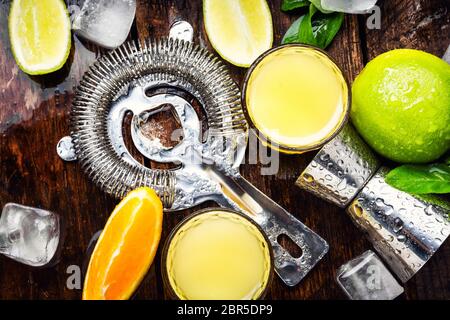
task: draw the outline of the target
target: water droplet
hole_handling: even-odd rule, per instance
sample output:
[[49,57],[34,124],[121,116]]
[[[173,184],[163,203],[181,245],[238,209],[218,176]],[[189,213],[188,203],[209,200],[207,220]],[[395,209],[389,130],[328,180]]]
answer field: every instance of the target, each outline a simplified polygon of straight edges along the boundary
[[325,154],[321,154],[319,157],[319,159],[325,162],[329,160],[330,156],[328,154],[324,153]]
[[432,221],[427,223],[426,222],[425,227],[429,229],[433,229],[435,225],[435,223],[436,222]]
[[343,166],[344,165],[344,161],[340,159],[339,161],[338,159],[338,164],[339,166]]
[[407,238],[403,235],[401,234],[397,236],[397,240],[401,242],[404,242],[406,239]]
[[344,190],[347,186],[347,181],[345,178],[341,180],[337,186],[337,189],[340,191]]
[[316,168],[317,166],[317,165],[316,161],[312,161],[310,165],[312,166],[310,167]]
[[388,243],[389,242],[393,242],[395,238],[391,235],[388,235],[387,238]]
[[385,216],[388,216],[394,213],[395,211],[393,207],[389,205],[386,205],[385,210],[384,208],[384,212]]
[[394,222],[393,231],[396,233],[400,231],[403,227],[403,220],[402,220],[399,218],[395,218]]
[[[407,210],[404,208],[400,208],[398,211],[399,215],[406,215],[407,214]],[[412,225],[412,222],[411,223]]]
[[424,212],[428,215],[430,216],[436,213],[432,205],[428,205],[425,209]]
[[60,92],[57,88],[54,92],[55,106],[58,107],[60,106]]
[[414,207],[421,208],[423,209],[424,207],[422,204],[416,201],[414,201],[413,204]]
[[328,174],[326,176],[325,174],[325,179],[329,181],[330,181],[332,180],[332,176]]
[[384,202],[383,199],[379,198],[378,198],[377,198],[375,202],[377,206],[382,207],[386,204]]

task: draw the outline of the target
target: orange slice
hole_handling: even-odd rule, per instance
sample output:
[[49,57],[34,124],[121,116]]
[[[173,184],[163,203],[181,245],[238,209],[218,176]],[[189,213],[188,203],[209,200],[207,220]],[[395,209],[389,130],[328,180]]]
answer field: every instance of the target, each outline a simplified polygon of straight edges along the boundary
[[88,267],[83,290],[83,300],[128,300],[142,281],[153,261],[159,244],[162,229],[163,211],[163,205],[154,190],[144,187],[130,192],[117,206],[111,215],[95,247]]

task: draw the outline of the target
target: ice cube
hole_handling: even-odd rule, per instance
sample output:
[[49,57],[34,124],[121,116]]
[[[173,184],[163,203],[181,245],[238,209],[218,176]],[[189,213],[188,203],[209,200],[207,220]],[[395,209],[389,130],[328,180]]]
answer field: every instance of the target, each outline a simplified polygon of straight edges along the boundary
[[76,34],[81,36],[101,46],[111,49],[120,46],[126,39],[128,35],[134,19],[136,10],[136,0],[85,0],[80,11],[74,14],[72,27]]
[[55,255],[60,241],[60,219],[57,215],[49,211],[24,206],[12,203],[7,203],[3,209],[0,221],[0,253],[22,263],[33,266],[43,266],[49,263]]
[[444,52],[443,60],[450,64],[450,45],[449,45],[445,53]]
[[376,4],[377,0],[321,0],[321,4],[323,9],[331,11],[343,12],[353,14],[361,13],[365,13],[371,10]]
[[392,300],[403,293],[403,289],[384,265],[375,253],[369,250],[340,267],[337,272],[337,282],[351,300]]

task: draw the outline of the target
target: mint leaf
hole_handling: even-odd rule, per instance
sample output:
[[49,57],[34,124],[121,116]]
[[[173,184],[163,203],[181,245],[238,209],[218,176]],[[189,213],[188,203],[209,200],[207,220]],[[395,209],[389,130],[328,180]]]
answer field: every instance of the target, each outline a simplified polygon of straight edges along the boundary
[[341,27],[344,17],[344,13],[335,13],[325,14],[317,10],[315,6],[311,4],[308,13],[302,16],[293,23],[284,36],[282,43],[302,43],[316,46],[325,49],[332,41]]
[[344,19],[344,13],[337,13],[325,14],[319,13],[316,18],[311,21],[313,35],[316,40],[318,47],[325,48],[331,43],[334,38],[341,27]]
[[298,42],[311,45],[317,46],[317,42],[314,36],[311,22],[313,17],[317,11],[317,9],[314,5],[310,4],[309,12],[301,22],[299,28]]
[[386,182],[392,186],[400,190],[414,194],[429,194],[433,193],[438,194],[450,193],[450,166],[446,164],[433,164],[429,165],[403,165],[389,172],[386,178]]
[[289,43],[294,43],[299,42],[298,38],[299,32],[299,28],[302,21],[305,17],[305,16],[306,15],[302,16],[293,22],[293,23],[287,31],[282,40],[283,45],[284,44]]
[[330,13],[333,11],[329,11],[322,8],[321,4],[321,0],[310,0],[310,1],[317,9],[323,13]]
[[309,0],[283,0],[281,8],[282,11],[288,11],[303,7],[311,5]]

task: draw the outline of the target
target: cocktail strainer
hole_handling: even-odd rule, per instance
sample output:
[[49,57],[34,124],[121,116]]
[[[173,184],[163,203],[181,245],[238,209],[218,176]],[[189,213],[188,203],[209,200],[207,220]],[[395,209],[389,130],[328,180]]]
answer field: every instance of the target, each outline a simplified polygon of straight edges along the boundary
[[[191,42],[192,27],[185,22],[178,22],[172,29],[169,38],[139,43],[129,42],[99,59],[85,74],[76,92],[70,119],[71,137],[60,141],[58,153],[68,160],[76,158],[93,182],[106,192],[118,198],[122,197],[129,191],[140,186],[150,186],[158,192],[167,211],[186,209],[208,200],[213,200],[222,206],[238,210],[247,214],[260,225],[270,239],[274,254],[276,272],[288,286],[296,285],[328,251],[328,245],[323,239],[258,190],[239,174],[239,166],[245,154],[248,135],[248,128],[241,106],[239,89],[230,76],[224,64],[212,54]],[[150,117],[164,110],[170,110],[181,126],[183,133],[183,140],[175,147],[166,147],[157,139],[150,139],[142,130]],[[179,167],[169,170],[156,170],[147,168],[133,158],[125,146],[122,132],[124,116],[132,111],[131,136],[134,144],[143,156],[159,163],[175,163]],[[169,88],[192,95],[202,106],[207,116],[208,130],[204,138],[199,118],[192,104],[179,94],[171,93],[147,94],[161,88]],[[278,242],[278,236],[285,234],[302,249],[302,256],[294,259]],[[69,152],[72,142],[74,154]]]

